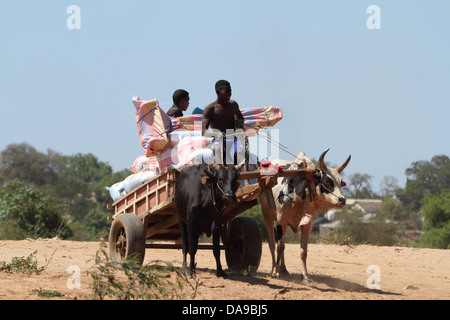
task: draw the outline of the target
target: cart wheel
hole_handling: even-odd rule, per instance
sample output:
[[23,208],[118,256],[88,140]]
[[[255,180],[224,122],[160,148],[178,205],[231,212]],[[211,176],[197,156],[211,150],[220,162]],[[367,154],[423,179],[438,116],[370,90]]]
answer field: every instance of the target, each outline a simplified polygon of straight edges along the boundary
[[142,264],[145,254],[145,234],[143,225],[140,219],[134,214],[129,214],[125,213],[117,216],[113,221],[111,226],[109,238],[110,256],[113,261],[116,261],[129,258],[135,258],[138,262]]
[[225,251],[227,264],[230,269],[234,271],[246,271],[250,273],[256,272],[260,264],[262,249],[262,243],[260,230],[258,225],[254,219],[247,217],[239,217],[232,220],[229,232],[229,237],[227,242]]

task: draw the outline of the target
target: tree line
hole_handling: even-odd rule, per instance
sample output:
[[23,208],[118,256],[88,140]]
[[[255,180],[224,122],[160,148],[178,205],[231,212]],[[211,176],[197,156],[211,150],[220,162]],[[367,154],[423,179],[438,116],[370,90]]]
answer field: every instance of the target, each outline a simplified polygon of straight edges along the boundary
[[0,154],[0,239],[18,239],[26,237],[53,237],[57,236],[64,239],[83,240],[96,240],[100,237],[105,237],[108,233],[110,223],[106,218],[113,213],[106,209],[106,205],[112,202],[109,192],[104,188],[124,179],[132,173],[126,169],[115,173],[109,164],[101,161],[92,154],[78,154],[67,156],[51,150],[43,154],[27,143],[9,144]]
[[[109,164],[100,160],[92,154],[63,155],[52,150],[40,152],[27,143],[9,144],[0,154],[0,239],[19,239],[57,236],[64,239],[81,240],[97,240],[102,237],[106,237],[109,231],[110,223],[106,218],[113,212],[106,209],[106,205],[112,202],[109,192],[104,188],[124,179],[132,173],[127,169],[115,172]],[[379,194],[374,192],[371,183],[373,177],[364,173],[355,173],[345,177],[348,186],[342,190],[347,197],[362,199],[385,198],[381,212],[377,215],[378,223],[369,230],[370,225],[355,225],[359,219],[358,213],[344,210],[342,217],[344,222],[340,232],[347,232],[357,243],[390,244],[400,239],[400,234],[418,228],[424,232],[418,245],[439,248],[450,248],[450,158],[445,155],[436,155],[430,161],[422,160],[414,162],[405,171],[407,181],[405,187],[400,187],[394,177],[384,177]],[[261,212],[248,212],[256,218],[262,219]],[[396,199],[391,198],[396,194]]]
[[343,190],[348,197],[359,199],[384,199],[381,209],[371,220],[363,220],[364,213],[345,208],[340,215],[341,223],[333,236],[346,237],[349,242],[357,244],[366,243],[380,245],[392,245],[396,244],[446,249],[450,247],[450,158],[445,155],[436,155],[430,160],[422,160],[413,162],[405,171],[406,183],[404,187],[400,187],[396,179],[390,176],[384,177],[380,187],[380,194],[374,193],[370,182],[373,177],[367,174],[359,173],[352,174],[345,178],[349,187]]
[[[363,211],[348,206],[338,212],[334,218],[340,222],[330,235],[323,240],[320,236],[318,230],[311,235],[310,242],[349,244],[396,245],[402,245],[445,249],[450,248],[450,158],[445,155],[436,155],[429,161],[423,160],[414,162],[404,171],[407,178],[405,186],[400,187],[396,178],[391,176],[383,176],[379,193],[375,192],[371,182],[374,176],[364,173],[355,173],[342,177],[348,185],[341,190],[347,198],[362,199],[383,199],[381,210],[374,215],[368,215]],[[267,234],[261,214],[261,210],[258,206],[248,210],[244,215],[248,215],[256,220],[260,226],[263,238],[267,240]],[[288,229],[285,241],[298,243],[300,234],[295,234]],[[324,218],[324,213],[318,212],[315,216]],[[317,164],[316,160],[312,158],[313,162]]]

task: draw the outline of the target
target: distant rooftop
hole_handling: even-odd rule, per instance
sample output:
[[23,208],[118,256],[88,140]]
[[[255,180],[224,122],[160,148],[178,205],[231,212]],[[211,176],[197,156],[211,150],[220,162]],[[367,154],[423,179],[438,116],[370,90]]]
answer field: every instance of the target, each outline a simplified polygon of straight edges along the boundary
[[350,207],[354,209],[359,209],[367,213],[375,213],[380,211],[383,201],[378,199],[347,199],[347,207]]

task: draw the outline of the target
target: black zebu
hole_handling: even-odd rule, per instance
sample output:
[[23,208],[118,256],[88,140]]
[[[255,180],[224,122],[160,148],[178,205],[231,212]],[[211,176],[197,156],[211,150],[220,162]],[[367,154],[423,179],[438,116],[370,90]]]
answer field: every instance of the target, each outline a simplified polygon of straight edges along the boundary
[[[226,206],[237,200],[235,194],[239,186],[238,178],[243,165],[220,166],[216,164],[210,165],[201,165],[184,168],[180,173],[177,182],[175,193],[175,202],[183,244],[182,246],[183,256],[183,267],[187,267],[186,257],[189,251],[190,259],[189,271],[195,272],[195,256],[198,245],[198,238],[203,232],[209,237],[213,234],[213,251],[216,262],[217,274],[218,277],[227,277],[221,266],[220,259],[220,245],[221,223],[222,214]],[[208,176],[209,182],[204,184],[201,179]]]

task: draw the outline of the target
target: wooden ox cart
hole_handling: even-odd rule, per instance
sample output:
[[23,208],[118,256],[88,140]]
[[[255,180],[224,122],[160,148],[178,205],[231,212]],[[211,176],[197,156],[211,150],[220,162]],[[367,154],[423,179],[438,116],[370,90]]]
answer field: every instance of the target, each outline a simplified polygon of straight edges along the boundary
[[[114,210],[114,215],[108,218],[112,223],[109,238],[110,255],[113,260],[118,260],[137,255],[142,263],[146,248],[180,249],[182,244],[181,236],[175,206],[175,186],[179,172],[174,169],[168,168],[161,174],[139,187],[108,207]],[[248,217],[237,217],[238,215],[256,205],[258,196],[263,210],[275,210],[275,205],[271,189],[277,182],[277,177],[310,176],[316,172],[315,170],[288,170],[271,175],[265,175],[259,170],[240,173],[240,180],[257,179],[257,183],[242,185],[236,193],[237,202],[227,207],[222,216],[222,242],[221,249],[225,249],[227,266],[235,271],[243,270],[256,271],[260,262],[262,247],[261,233],[256,221]],[[213,245],[199,244],[198,249],[211,249]]]

